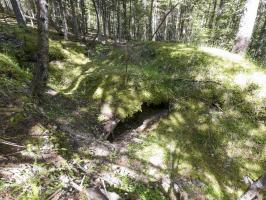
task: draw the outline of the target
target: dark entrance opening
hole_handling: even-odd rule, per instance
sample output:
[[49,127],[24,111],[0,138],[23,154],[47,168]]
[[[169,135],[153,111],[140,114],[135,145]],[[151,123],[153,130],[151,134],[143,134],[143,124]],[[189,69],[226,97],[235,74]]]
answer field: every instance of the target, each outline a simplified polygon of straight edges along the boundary
[[153,104],[143,103],[140,111],[136,113],[131,117],[119,122],[113,132],[107,139],[111,142],[122,140],[124,135],[128,134],[134,131],[140,132],[144,131],[150,127],[162,117],[166,116],[168,114],[169,110],[169,102],[162,102],[164,103],[157,104]]

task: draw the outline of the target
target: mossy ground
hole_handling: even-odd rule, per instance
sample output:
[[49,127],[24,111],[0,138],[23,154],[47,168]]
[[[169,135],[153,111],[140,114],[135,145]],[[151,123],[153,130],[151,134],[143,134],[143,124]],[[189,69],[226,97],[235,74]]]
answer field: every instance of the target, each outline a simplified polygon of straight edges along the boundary
[[[170,114],[159,121],[149,133],[138,136],[141,142],[129,144],[127,153],[129,157],[127,164],[128,168],[133,168],[136,161],[141,162],[140,173],[150,177],[150,181],[158,180],[163,175],[168,175],[173,181],[184,177],[191,180],[198,180],[203,183],[202,187],[193,188],[185,187],[182,188],[189,193],[197,192],[204,195],[207,199],[234,199],[242,193],[246,187],[241,180],[243,175],[248,175],[255,179],[264,173],[266,165],[266,129],[265,125],[266,115],[265,105],[266,97],[266,73],[263,66],[258,66],[238,56],[219,49],[181,44],[161,42],[132,43],[127,47],[116,47],[112,45],[98,45],[91,56],[87,56],[86,48],[81,43],[61,40],[55,33],[51,33],[50,46],[49,87],[59,93],[55,96],[46,95],[46,101],[42,108],[49,121],[64,121],[77,130],[92,134],[97,137],[101,135],[100,123],[104,118],[101,112],[102,103],[108,102],[116,118],[123,120],[132,116],[141,109],[142,103],[158,104],[165,102],[170,102]],[[13,35],[19,40],[24,41],[23,45],[13,51],[12,44],[1,46],[0,61],[0,77],[1,107],[20,107],[24,111],[13,115],[2,112],[4,126],[0,128],[19,131],[25,120],[35,118],[34,107],[28,89],[30,85],[34,54],[36,50],[36,29],[25,30],[18,27],[11,21],[7,23],[1,22],[1,32]],[[139,193],[141,199],[162,199],[162,193],[152,193],[152,187],[124,177],[120,188],[112,188],[118,191]],[[61,142],[66,135],[56,132],[53,141],[61,154],[66,155],[67,159],[81,159],[83,163],[91,158],[77,152],[73,153],[67,143]],[[38,187],[43,184],[39,180],[38,184],[34,182],[33,196],[42,192]],[[40,123],[47,125],[47,119],[37,118],[30,126]],[[114,153],[113,160],[120,157],[119,153]],[[11,141],[18,142],[14,137]],[[11,106],[6,106],[9,101]],[[56,187],[60,187],[56,182]],[[54,190],[50,187],[49,191]]]

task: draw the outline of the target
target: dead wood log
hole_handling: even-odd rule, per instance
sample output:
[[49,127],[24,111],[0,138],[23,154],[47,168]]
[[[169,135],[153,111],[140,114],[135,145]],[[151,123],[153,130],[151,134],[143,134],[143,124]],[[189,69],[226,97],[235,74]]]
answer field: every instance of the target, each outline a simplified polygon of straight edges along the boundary
[[260,178],[255,181],[252,181],[249,177],[243,178],[246,180],[245,182],[250,185],[248,189],[239,199],[240,200],[250,200],[259,199],[260,197],[260,191],[262,190],[266,190],[266,172],[265,174],[260,177]]
[[11,146],[16,147],[23,148],[27,148],[25,146],[19,145],[15,143],[11,142],[5,140],[0,138],[0,143]]

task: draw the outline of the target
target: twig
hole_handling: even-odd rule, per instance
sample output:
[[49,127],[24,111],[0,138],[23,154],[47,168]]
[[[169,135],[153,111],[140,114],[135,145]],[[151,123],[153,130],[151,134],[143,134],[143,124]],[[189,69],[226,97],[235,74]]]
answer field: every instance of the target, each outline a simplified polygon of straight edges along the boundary
[[204,83],[212,83],[220,85],[222,84],[219,82],[214,81],[210,80],[201,80],[187,79],[175,77],[170,79],[173,80],[178,80],[188,82]]
[[101,179],[101,180],[104,190],[106,196],[109,200],[109,196],[107,191],[106,188],[105,184],[103,179]]
[[90,197],[88,196],[90,196],[88,192],[87,193],[87,189],[86,191],[82,186],[80,186],[71,180],[69,182],[72,187],[82,193],[86,195],[87,199],[90,200]]
[[21,148],[27,148],[25,146],[19,145],[15,143],[9,142],[2,139],[0,139],[0,143],[5,144],[11,146],[13,146]]
[[47,200],[51,200],[63,189],[60,188],[54,192]]
[[81,188],[83,184],[86,176],[83,176],[82,180],[81,181],[80,186]]

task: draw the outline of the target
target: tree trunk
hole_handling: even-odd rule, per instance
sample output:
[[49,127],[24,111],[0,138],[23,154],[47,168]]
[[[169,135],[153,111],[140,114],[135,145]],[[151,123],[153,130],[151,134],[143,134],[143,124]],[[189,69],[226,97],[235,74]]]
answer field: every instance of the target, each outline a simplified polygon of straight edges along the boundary
[[215,22],[215,26],[216,28],[219,23],[219,21],[222,15],[224,8],[225,4],[225,0],[220,0],[219,6],[218,9],[216,18]]
[[154,10],[153,12],[154,8],[154,1],[156,0],[151,0],[150,8],[149,19],[149,24],[148,33],[148,37],[151,41],[152,38],[153,32],[153,16]]
[[36,67],[34,71],[33,78],[33,84],[32,93],[35,98],[39,98],[42,97],[45,90],[46,85],[48,76],[48,64],[49,60],[48,55],[49,49],[48,28],[48,4],[46,0],[36,0],[37,6],[37,11],[38,33],[38,43],[37,41],[38,47],[37,62]]
[[178,33],[179,31],[178,36],[178,38],[180,41],[183,40],[184,30],[185,20],[183,14],[184,16],[185,10],[186,9],[184,5],[181,5],[180,7],[179,22],[178,27],[179,25],[178,30],[179,28]]
[[129,10],[128,25],[128,39],[131,39],[132,37],[132,33],[131,24],[133,20],[131,19],[133,18],[132,11],[132,1],[130,0],[129,3]]
[[96,16],[97,29],[97,33],[94,39],[93,38],[93,42],[97,39],[95,38],[99,38],[100,30],[100,23],[98,10],[95,0],[92,0],[93,6],[95,10]]
[[73,31],[75,35],[75,36],[78,40],[79,37],[79,35],[78,22],[76,12],[74,1],[77,1],[75,0],[70,0],[71,11],[72,13],[73,27]]
[[36,10],[36,5],[34,0],[30,0],[29,2],[33,13],[34,13],[35,16],[37,11]]
[[12,7],[16,17],[16,19],[19,25],[24,26],[26,26],[26,20],[24,15],[21,9],[21,7],[18,1],[16,0],[10,0],[12,5]]
[[102,12],[102,20],[103,30],[104,40],[108,39],[107,38],[106,29],[106,23],[107,25],[106,18],[106,5],[105,1],[102,1],[102,6],[101,4]]
[[264,23],[260,32],[258,42],[259,42],[258,47],[256,50],[255,55],[256,56],[257,56],[262,54],[262,48],[263,48],[266,36],[266,18],[264,22]]
[[208,27],[210,29],[212,29],[214,25],[216,10],[217,4],[217,0],[214,0],[213,3],[213,10],[212,10],[209,22]]
[[0,3],[0,11],[3,12],[4,12],[4,5],[3,7],[1,0]]
[[87,24],[86,17],[86,8],[84,0],[80,0],[80,4],[81,16],[81,30],[84,38],[85,38],[86,32],[86,22]]
[[127,2],[124,0],[123,3],[123,37],[126,41],[128,38],[128,28],[127,24],[128,26],[127,19]]
[[247,50],[250,43],[254,27],[255,23],[260,0],[246,0],[245,9],[240,21],[238,33],[237,34],[235,43],[233,47],[232,52],[237,53],[245,53]]
[[68,27],[66,17],[65,8],[62,3],[62,0],[57,1],[59,2],[60,9],[60,13],[62,18],[63,27],[64,39],[67,40],[68,40]]
[[121,40],[121,34],[122,36],[121,31],[121,26],[120,11],[120,0],[118,0],[117,3],[117,34],[119,35],[117,35],[119,43]]

